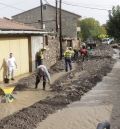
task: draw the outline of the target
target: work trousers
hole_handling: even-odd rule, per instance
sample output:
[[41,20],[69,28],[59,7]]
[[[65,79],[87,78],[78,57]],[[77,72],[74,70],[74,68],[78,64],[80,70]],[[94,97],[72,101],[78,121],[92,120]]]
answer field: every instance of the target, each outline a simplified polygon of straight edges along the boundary
[[37,75],[36,78],[35,88],[37,88],[39,83],[41,79],[42,77],[43,79],[43,90],[45,90],[46,82],[46,76],[44,74],[43,76]]
[[11,79],[14,78],[14,70],[15,68],[11,66],[12,67],[8,67],[8,78],[12,77],[11,78]]
[[68,70],[68,66],[71,71],[72,69],[72,67],[71,58],[65,58],[65,70],[67,73]]

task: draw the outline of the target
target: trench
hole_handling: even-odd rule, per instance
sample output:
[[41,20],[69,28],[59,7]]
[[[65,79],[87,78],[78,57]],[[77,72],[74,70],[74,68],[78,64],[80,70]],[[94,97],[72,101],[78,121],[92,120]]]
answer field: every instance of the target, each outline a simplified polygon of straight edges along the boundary
[[119,111],[120,103],[120,63],[119,54],[118,50],[115,50],[116,55],[115,53],[112,57],[118,61],[115,63],[113,68],[112,71],[105,76],[101,82],[97,83],[97,85],[91,90],[82,97],[80,101],[74,102],[73,103],[68,105],[67,108],[66,108],[61,111],[60,110],[54,114],[50,115],[47,119],[40,123],[36,129],[96,129],[98,123],[106,121],[109,121],[111,125],[111,129],[119,129],[120,127],[120,109]]

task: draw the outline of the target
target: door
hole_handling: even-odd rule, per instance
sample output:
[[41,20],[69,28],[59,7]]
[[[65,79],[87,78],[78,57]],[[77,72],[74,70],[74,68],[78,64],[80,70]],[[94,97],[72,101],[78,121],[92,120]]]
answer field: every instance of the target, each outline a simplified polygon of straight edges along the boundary
[[9,57],[9,53],[12,52],[14,57],[15,57],[17,65],[18,65],[18,67],[15,71],[15,76],[21,75],[25,73],[28,73],[29,71],[29,62],[28,47],[28,38],[24,37],[20,38],[22,37],[18,38],[0,38],[0,68],[1,66],[0,75],[0,81],[2,81],[5,73],[5,63],[3,62],[7,61],[8,57]]

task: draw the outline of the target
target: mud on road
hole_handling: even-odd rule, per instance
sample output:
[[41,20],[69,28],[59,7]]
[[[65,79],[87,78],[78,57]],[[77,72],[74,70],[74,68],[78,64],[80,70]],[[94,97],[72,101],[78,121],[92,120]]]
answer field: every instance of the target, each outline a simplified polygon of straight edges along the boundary
[[[96,49],[93,54],[89,57],[88,61],[86,61],[82,64],[79,62],[76,69],[65,76],[56,81],[51,87],[52,91],[54,92],[58,92],[58,94],[51,98],[47,98],[38,102],[31,106],[9,116],[5,118],[0,121],[0,129],[32,129],[36,128],[38,123],[45,119],[48,115],[53,113],[56,111],[61,109],[65,107],[69,104],[74,101],[80,100],[81,96],[90,90],[95,86],[97,82],[101,81],[103,76],[104,76],[109,72],[110,72],[113,66],[114,62],[115,61],[111,58],[112,56],[113,51],[112,50],[109,46],[101,46]],[[27,83],[26,86],[29,86]]]

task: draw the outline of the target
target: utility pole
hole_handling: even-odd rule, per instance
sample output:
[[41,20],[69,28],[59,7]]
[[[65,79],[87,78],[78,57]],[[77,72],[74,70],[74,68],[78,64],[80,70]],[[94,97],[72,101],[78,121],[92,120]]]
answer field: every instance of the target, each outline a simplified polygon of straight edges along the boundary
[[[58,32],[58,1],[56,0],[56,33],[59,33]],[[58,34],[56,34],[56,35],[57,35]]]
[[40,5],[41,9],[41,29],[43,29],[43,5],[42,0],[40,0],[40,3],[41,7]]
[[60,2],[59,5],[60,6],[59,9],[59,19],[60,31],[59,35],[60,47],[60,59],[62,59],[62,16],[61,18],[62,13],[61,15],[62,11],[61,10],[62,0],[58,1]]

